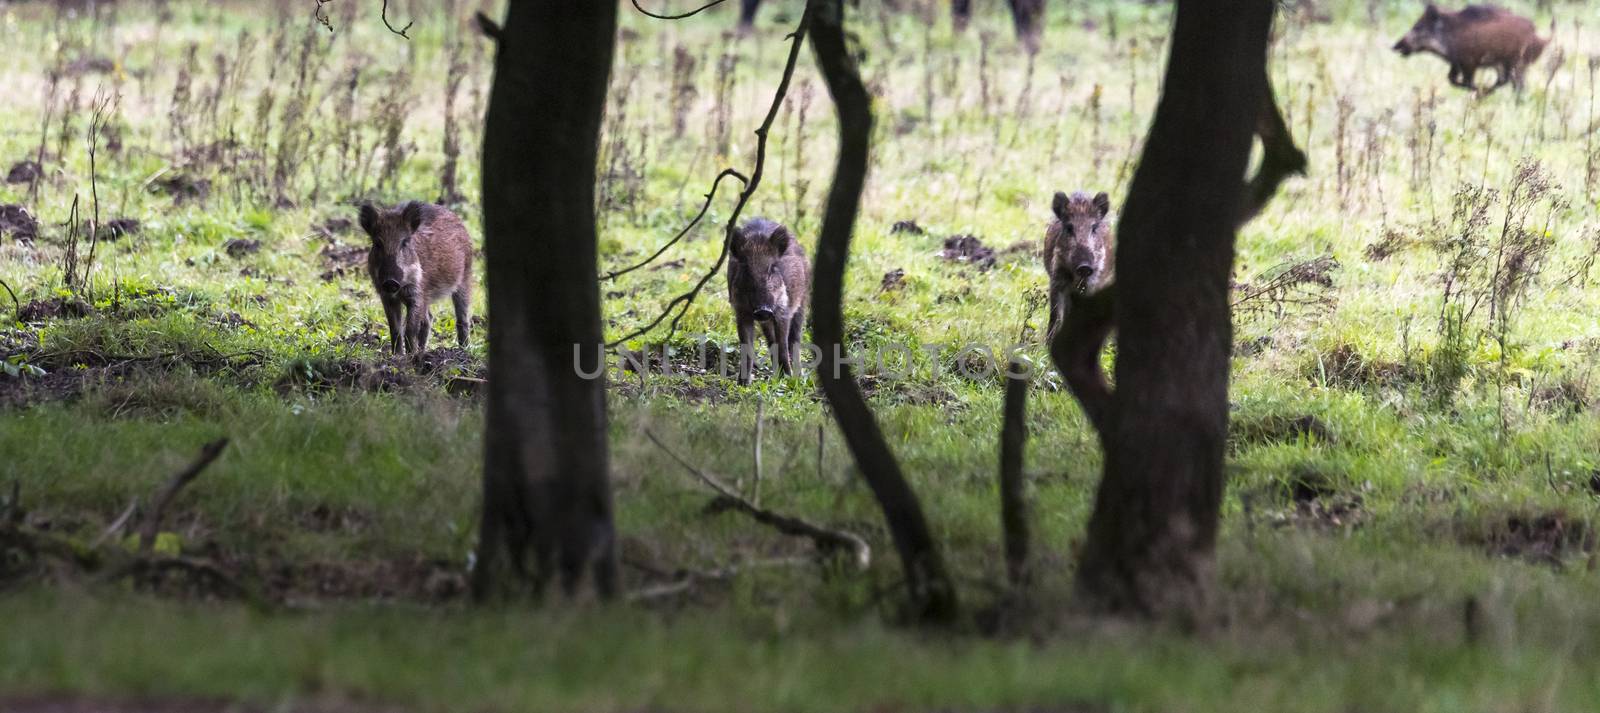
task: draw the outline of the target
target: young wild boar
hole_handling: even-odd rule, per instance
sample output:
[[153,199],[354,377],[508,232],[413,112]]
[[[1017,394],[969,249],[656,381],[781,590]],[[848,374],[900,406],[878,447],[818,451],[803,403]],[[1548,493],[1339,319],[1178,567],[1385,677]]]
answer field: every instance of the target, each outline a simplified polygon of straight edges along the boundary
[[1109,197],[1103,191],[1091,197],[1087,192],[1078,191],[1069,196],[1058,191],[1052,199],[1053,218],[1047,228],[1044,249],[1044,260],[1050,283],[1049,291],[1050,311],[1047,334],[1052,338],[1066,316],[1072,297],[1097,292],[1112,282],[1114,275],[1114,246]]
[[388,209],[378,209],[367,203],[359,208],[359,224],[373,241],[368,256],[368,272],[383,305],[389,329],[393,354],[408,352],[418,356],[424,352],[431,328],[430,305],[447,294],[453,299],[458,343],[465,348],[468,342],[473,250],[471,240],[461,220],[449,210],[440,206],[413,201]]
[[784,374],[792,374],[794,353],[799,347],[810,280],[805,253],[798,241],[786,227],[765,218],[753,218],[738,228],[731,244],[727,276],[730,302],[735,315],[740,344],[739,383],[748,385],[754,349],[754,327],[758,322],[765,335],[773,365]]
[[1450,64],[1449,79],[1451,85],[1478,92],[1474,79],[1475,71],[1492,66],[1497,72],[1497,81],[1482,93],[1492,92],[1509,81],[1519,93],[1523,89],[1525,68],[1538,58],[1548,41],[1537,36],[1532,22],[1501,8],[1485,5],[1470,5],[1457,12],[1445,11],[1430,3],[1410,31],[1392,47],[1404,57],[1416,52],[1431,52],[1445,59]]

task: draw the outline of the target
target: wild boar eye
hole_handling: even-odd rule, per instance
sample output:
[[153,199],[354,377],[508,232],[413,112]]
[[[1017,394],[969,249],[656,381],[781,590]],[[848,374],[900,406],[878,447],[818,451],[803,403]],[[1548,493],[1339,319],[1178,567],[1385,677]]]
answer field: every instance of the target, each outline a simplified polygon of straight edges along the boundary
[[769,274],[777,274],[780,267],[776,264],[771,265],[769,269]]

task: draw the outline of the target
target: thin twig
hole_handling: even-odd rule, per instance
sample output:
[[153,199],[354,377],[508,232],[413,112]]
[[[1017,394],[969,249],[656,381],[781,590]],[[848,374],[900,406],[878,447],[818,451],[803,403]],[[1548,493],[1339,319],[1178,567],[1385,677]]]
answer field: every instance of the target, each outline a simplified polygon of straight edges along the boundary
[[638,12],[652,18],[666,20],[676,20],[690,17],[725,2],[725,0],[714,0],[696,9],[686,13],[671,15],[654,13],[645,9],[639,4],[638,0],[632,0],[632,4]]
[[381,12],[381,18],[386,27],[394,34],[401,36],[409,40],[410,38],[406,31],[414,24],[414,20],[398,30],[390,23],[387,17],[387,12],[389,1],[383,0]]
[[160,491],[152,500],[152,507],[143,520],[140,530],[140,553],[148,553],[153,547],[165,510],[178,493],[192,481],[221,454],[230,439],[223,437],[204,445],[196,459],[187,467],[170,478]]
[[139,499],[134,496],[122,513],[91,542],[90,549],[96,549],[113,537],[124,528],[138,508]]
[[0,279],[0,287],[3,287],[10,297],[15,307],[15,321],[21,322],[21,307],[20,302],[11,287],[2,279]]
[[722,179],[729,176],[736,178],[744,185],[748,185],[748,180],[743,174],[732,168],[727,168],[717,175],[710,190],[704,197],[705,199],[699,211],[691,221],[671,239],[650,256],[639,262],[628,267],[609,272],[601,276],[601,280],[612,280],[649,265],[686,236],[700,221],[707,213]]
[[659,448],[685,469],[718,494],[722,501],[758,521],[773,527],[783,534],[806,537],[812,540],[817,548],[824,551],[842,549],[852,552],[857,566],[865,570],[870,564],[871,550],[865,540],[852,533],[822,527],[796,517],[776,513],[757,506],[715,477],[688,462],[670,449],[651,432],[647,429],[644,434]]

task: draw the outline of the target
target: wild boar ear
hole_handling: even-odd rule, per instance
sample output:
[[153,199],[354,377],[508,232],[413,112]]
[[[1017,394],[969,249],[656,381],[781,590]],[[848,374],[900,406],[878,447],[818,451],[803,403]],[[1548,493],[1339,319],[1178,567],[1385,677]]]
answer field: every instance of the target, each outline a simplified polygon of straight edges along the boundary
[[1110,205],[1108,193],[1100,192],[1093,197],[1093,204],[1097,210],[1102,219],[1109,213]]
[[1060,219],[1064,221],[1067,219],[1067,212],[1069,204],[1068,196],[1063,192],[1056,192],[1052,200],[1052,212]]
[[376,238],[376,232],[375,232],[378,216],[376,209],[369,203],[364,203],[359,207],[358,216],[358,222],[362,229],[370,236]]
[[1438,5],[1432,3],[1428,3],[1425,8],[1424,13],[1424,19],[1436,19],[1439,15]]
[[768,238],[768,243],[772,248],[774,253],[780,255],[786,251],[792,237],[787,228],[780,226],[772,231]]
[[422,222],[424,205],[417,201],[411,201],[406,204],[402,210],[402,217],[406,222],[412,232],[416,232],[420,227]]

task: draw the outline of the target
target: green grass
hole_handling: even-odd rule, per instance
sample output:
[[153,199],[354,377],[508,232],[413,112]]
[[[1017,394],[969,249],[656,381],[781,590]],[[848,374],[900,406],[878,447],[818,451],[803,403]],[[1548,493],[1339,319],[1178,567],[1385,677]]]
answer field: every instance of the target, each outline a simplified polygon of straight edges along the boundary
[[[732,514],[705,513],[709,494],[642,435],[647,428],[694,462],[749,490],[755,413],[765,411],[763,504],[866,536],[875,556],[866,572],[830,565],[757,567],[663,603],[479,610],[451,602],[317,600],[277,613],[52,580],[0,593],[0,693],[215,695],[271,705],[299,698],[350,697],[430,710],[970,710],[1081,706],[1093,711],[1579,710],[1598,694],[1595,548],[1600,288],[1588,264],[1600,242],[1592,57],[1600,44],[1579,3],[1521,4],[1566,60],[1536,65],[1520,102],[1506,90],[1479,101],[1446,86],[1444,63],[1386,51],[1414,19],[1412,6],[1331,2],[1281,16],[1270,66],[1285,114],[1312,167],[1239,235],[1237,281],[1257,283],[1276,266],[1331,254],[1339,263],[1318,307],[1238,316],[1232,441],[1213,611],[1192,630],[1098,621],[1070,603],[1072,564],[1099,478],[1098,442],[1053,373],[1034,380],[1027,469],[1041,581],[1022,605],[1003,609],[995,474],[1001,383],[959,374],[956,345],[1024,343],[1042,365],[1039,242],[1054,190],[1108,190],[1120,206],[1162,78],[1168,8],[1102,2],[1053,7],[1044,50],[1029,68],[996,5],[961,36],[909,13],[880,18],[873,3],[854,16],[877,114],[873,161],[846,284],[846,333],[859,354],[894,344],[948,346],[934,356],[916,351],[907,380],[867,380],[879,421],[918,492],[977,622],[940,634],[893,627],[898,569],[879,515],[811,385],[802,379],[614,378],[609,394],[618,526],[630,592],[654,582],[643,570],[709,569],[807,555],[809,548]],[[487,329],[436,375],[385,358],[383,318],[360,267],[325,257],[366,238],[321,228],[363,200],[434,199],[442,189],[445,65],[458,42],[466,77],[456,101],[462,193],[473,196],[491,49],[462,18],[421,11],[408,41],[386,33],[374,13],[336,8],[330,35],[299,4],[175,3],[165,22],[150,7],[119,4],[98,20],[25,3],[0,10],[0,84],[19,100],[0,106],[0,164],[34,157],[48,111],[47,174],[34,198],[25,184],[0,184],[0,204],[24,204],[43,225],[33,246],[0,236],[0,276],[24,302],[81,297],[95,313],[15,324],[0,300],[0,359],[46,370],[22,383],[0,375],[0,485],[15,479],[30,512],[87,539],[221,434],[233,442],[176,504],[167,525],[190,552],[277,565],[436,562],[464,571],[475,537],[482,402],[446,392],[450,373],[477,368]],[[602,271],[639,261],[684,225],[723,166],[747,171],[783,57],[791,8],[767,6],[755,37],[734,41],[728,10],[677,23],[654,22],[625,7],[600,171]],[[1534,161],[1555,186],[1528,207],[1527,230],[1553,241],[1511,314],[1503,347],[1481,307],[1454,349],[1439,336],[1444,258],[1434,246],[1462,230],[1453,203],[1462,184],[1499,190],[1471,264],[1490,264],[1519,162]],[[836,142],[829,98],[807,56],[773,130],[764,185],[745,213],[784,220],[812,250]],[[734,196],[725,184],[701,225],[656,268],[602,284],[610,338],[639,327],[713,264]],[[71,202],[90,213],[95,191],[103,218],[137,218],[141,231],[98,246],[88,288],[68,289],[62,268]],[[669,340],[662,329],[628,345],[690,351],[690,334],[736,341],[718,276]],[[1001,254],[988,272],[935,257],[944,236],[972,232]],[[112,95],[120,151],[100,143],[91,186],[86,133],[93,97]],[[181,203],[153,188],[174,175],[212,181],[208,199]],[[90,56],[114,60],[113,72],[47,78],[51,69]],[[248,150],[215,162],[184,153],[233,136]],[[384,178],[389,120],[401,119],[396,170]],[[308,59],[304,123],[293,116],[301,53]],[[186,101],[176,89],[190,42],[197,53]],[[674,137],[673,96],[689,90],[682,137]],[[434,343],[450,345],[455,325],[440,307]],[[1309,416],[1324,434],[1302,437],[1287,426]],[[1399,249],[1380,260],[1367,249],[1389,234]],[[232,239],[260,240],[258,253],[229,255]],[[481,217],[472,201],[457,208],[476,236]],[[1008,612],[997,637],[982,635],[992,611]],[[916,220],[927,235],[891,232],[899,220]],[[900,269],[903,286],[881,290],[884,274]],[[233,77],[216,93],[219,54]],[[675,80],[678,48],[695,68]]]

